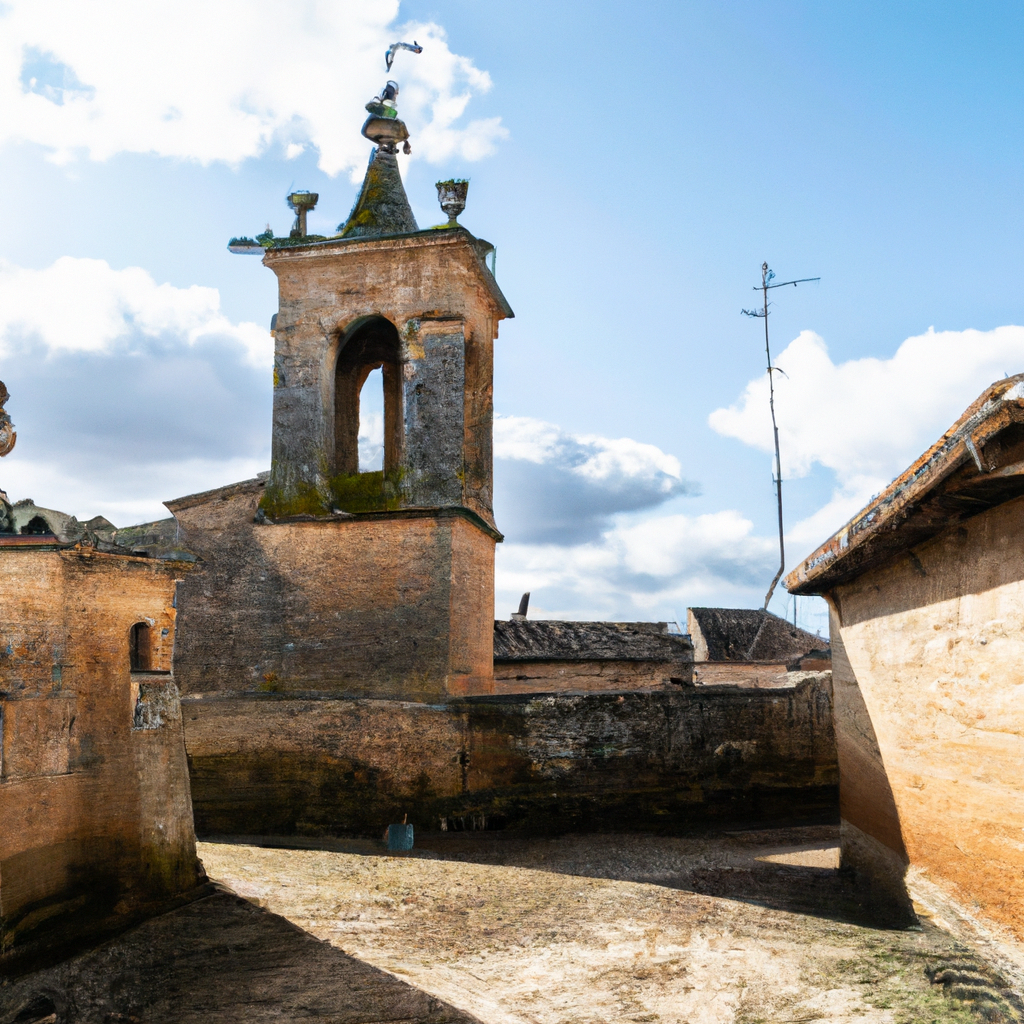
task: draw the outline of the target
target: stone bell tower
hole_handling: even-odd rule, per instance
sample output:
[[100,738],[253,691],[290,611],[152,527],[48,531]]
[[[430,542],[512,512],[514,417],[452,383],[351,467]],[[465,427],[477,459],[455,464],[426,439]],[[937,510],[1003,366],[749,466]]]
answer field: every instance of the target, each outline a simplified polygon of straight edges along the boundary
[[[326,692],[376,698],[435,702],[450,696],[493,692],[493,569],[497,533],[492,512],[492,349],[500,320],[513,314],[485,262],[491,247],[456,222],[465,199],[465,182],[442,183],[449,223],[427,230],[418,229],[402,183],[395,151],[409,136],[393,105],[398,88],[393,83],[373,102],[362,133],[376,145],[352,213],[331,239],[300,234],[268,242],[263,262],[279,279],[279,310],[272,325],[275,342],[272,460],[270,479],[168,502],[192,547],[207,565],[189,585],[197,596],[184,603],[176,668],[183,691],[272,688],[276,692]],[[360,473],[358,453],[359,396],[368,374],[380,367],[384,385],[384,470]],[[224,532],[226,501],[238,506],[237,535]],[[210,594],[227,625],[215,636]]]
[[[513,314],[485,262],[492,246],[472,235],[453,218],[441,228],[418,231],[399,173],[395,149],[409,134],[401,120],[371,114],[362,133],[377,144],[352,213],[332,240],[270,248],[263,261],[278,276],[280,305],[275,322],[275,377],[272,470],[262,507],[273,519],[297,513],[466,509],[492,528],[492,348],[500,320]],[[384,473],[358,474],[359,394],[369,372],[380,367],[384,378]]]

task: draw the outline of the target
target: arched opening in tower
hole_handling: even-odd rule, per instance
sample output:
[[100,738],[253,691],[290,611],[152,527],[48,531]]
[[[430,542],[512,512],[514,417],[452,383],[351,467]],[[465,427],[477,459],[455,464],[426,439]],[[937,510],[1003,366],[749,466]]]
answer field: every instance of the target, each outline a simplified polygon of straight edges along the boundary
[[372,472],[382,470],[384,440],[383,417],[384,402],[383,395],[383,368],[377,368],[370,371],[362,387],[359,398],[359,432],[358,436],[359,472]]
[[[342,342],[337,360],[335,378],[335,474],[353,474],[383,469],[386,473],[397,469],[400,457],[401,415],[399,358],[399,337],[396,327],[384,317],[376,316],[363,321],[349,330]],[[365,395],[366,408],[360,409]]]

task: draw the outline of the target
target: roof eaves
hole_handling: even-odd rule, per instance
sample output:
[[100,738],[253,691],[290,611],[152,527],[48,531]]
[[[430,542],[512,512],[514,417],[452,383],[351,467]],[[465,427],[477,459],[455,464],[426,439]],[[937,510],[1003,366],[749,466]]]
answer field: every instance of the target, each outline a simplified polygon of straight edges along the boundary
[[832,573],[841,562],[884,529],[896,529],[915,503],[920,501],[964,464],[973,461],[982,469],[979,451],[992,438],[1013,422],[1024,422],[1024,374],[1018,374],[991,385],[941,438],[860,512],[795,568],[783,581],[788,593],[800,595],[821,594],[830,589]]

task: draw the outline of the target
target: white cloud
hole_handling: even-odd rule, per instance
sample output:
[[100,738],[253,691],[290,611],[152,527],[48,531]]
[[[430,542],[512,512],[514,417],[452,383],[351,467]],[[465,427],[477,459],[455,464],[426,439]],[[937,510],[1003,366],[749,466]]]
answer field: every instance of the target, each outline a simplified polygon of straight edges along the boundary
[[127,461],[119,467],[111,466],[100,460],[88,460],[79,453],[76,459],[63,460],[58,451],[41,452],[40,457],[27,458],[17,449],[0,467],[3,477],[0,484],[12,501],[31,499],[40,505],[64,511],[86,521],[96,515],[102,515],[117,526],[125,526],[169,517],[162,501],[252,478],[269,467],[269,457],[214,459],[190,458],[183,452],[181,458],[165,461]]
[[776,548],[771,540],[752,535],[752,523],[736,511],[728,510],[700,516],[668,515],[618,521],[594,542],[572,545],[506,543],[497,549],[497,615],[508,614],[524,591],[532,591],[531,616],[538,618],[603,619],[680,619],[686,606],[707,601],[746,604],[757,603],[771,574]]
[[102,260],[63,258],[41,271],[0,263],[0,353],[4,379],[13,394],[7,407],[19,430],[18,446],[0,465],[1,485],[15,501],[26,497],[86,518],[101,512],[118,525],[165,515],[161,500],[249,477],[269,464],[272,340],[266,330],[251,323],[234,323],[222,314],[217,289],[158,284],[141,268],[114,269]]
[[26,269],[0,260],[0,355],[9,355],[14,348],[29,344],[38,353],[104,353],[142,339],[173,335],[191,345],[214,338],[231,340],[240,346],[251,365],[270,367],[274,345],[268,332],[252,322],[232,323],[221,313],[218,289],[198,286],[179,288],[166,283],[158,285],[146,270],[136,267],[114,270],[104,260],[63,257],[44,270]]
[[382,413],[361,409],[358,437],[357,441],[360,472],[380,471],[383,467],[384,430]]
[[[905,340],[890,359],[865,358],[834,364],[821,337],[804,330],[774,361],[784,373],[775,374],[776,404],[784,479],[808,475],[816,464],[834,472],[837,484],[830,501],[807,518],[791,526],[786,535],[788,551],[802,557],[834,533],[940,437],[988,385],[1006,375],[1024,371],[1024,327],[1006,326],[989,331],[929,332]],[[711,412],[708,423],[720,434],[736,438],[769,454],[773,449],[766,375],[750,380],[737,404]]]
[[[822,339],[808,330],[801,333],[774,361],[786,374],[775,374],[776,404],[784,478],[805,476],[816,462],[834,472],[842,488],[862,493],[867,486],[879,490],[924,452],[979,394],[994,381],[1024,369],[1024,327],[1006,326],[989,331],[933,331],[905,340],[891,359],[865,358],[834,364]],[[711,413],[709,423],[719,434],[734,437],[765,452],[774,451],[768,407],[768,384],[766,376],[750,381],[737,404]]]
[[420,56],[400,51],[390,76],[401,83],[399,111],[410,127],[414,151],[435,162],[457,155],[472,161],[488,154],[507,133],[496,117],[463,122],[470,98],[491,88],[490,77],[467,58],[450,52],[443,28],[433,23],[396,24],[398,0],[216,0],[151,0],[146,4],[121,0],[7,0],[0,14],[0,142],[27,141],[45,147],[58,162],[67,162],[83,151],[96,161],[124,151],[200,161],[236,163],[279,143],[292,158],[307,144],[318,149],[320,168],[332,175],[346,170],[359,175],[366,160],[367,144],[357,133],[365,102],[385,83],[384,50],[396,39],[416,38],[424,48]]
[[612,439],[595,435],[570,433],[551,423],[524,417],[496,416],[494,429],[495,481],[495,508],[512,541],[576,544],[597,539],[617,513],[653,508],[677,495],[696,492],[696,486],[682,479],[680,460],[654,446],[626,438]]
[[553,424],[527,417],[497,415],[494,424],[494,457],[501,459],[516,459],[540,464],[558,462],[570,471],[590,480],[608,481],[625,477],[650,481],[665,494],[673,493],[681,479],[681,463],[677,458],[650,444],[635,441],[629,438],[611,439],[591,434],[572,434]]

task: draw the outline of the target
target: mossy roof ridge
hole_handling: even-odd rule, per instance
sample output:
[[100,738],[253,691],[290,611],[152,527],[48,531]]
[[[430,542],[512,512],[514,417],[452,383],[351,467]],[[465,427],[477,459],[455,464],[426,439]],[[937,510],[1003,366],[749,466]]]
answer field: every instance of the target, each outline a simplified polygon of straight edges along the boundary
[[386,152],[378,148],[373,153],[360,191],[349,217],[340,231],[342,238],[363,237],[411,233],[419,230],[405,191],[395,154]]

